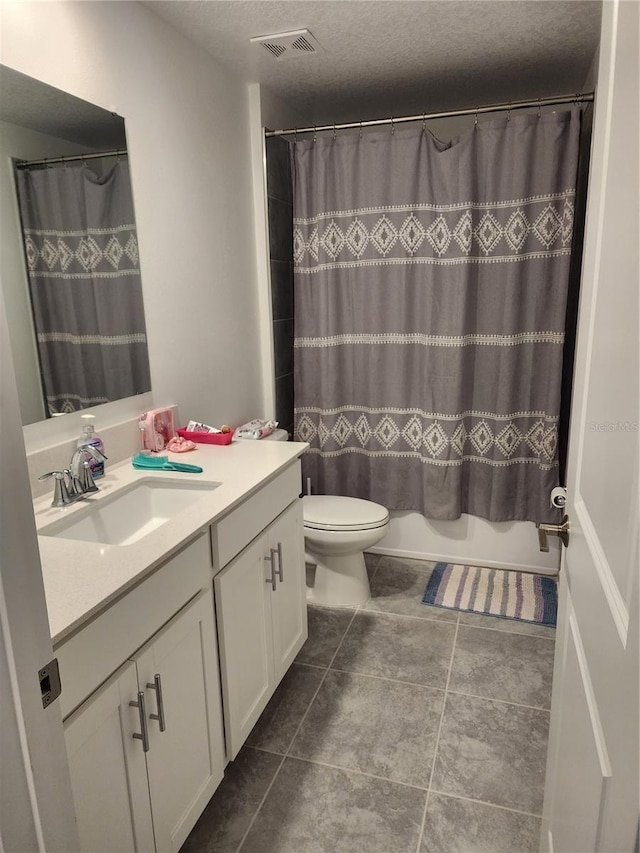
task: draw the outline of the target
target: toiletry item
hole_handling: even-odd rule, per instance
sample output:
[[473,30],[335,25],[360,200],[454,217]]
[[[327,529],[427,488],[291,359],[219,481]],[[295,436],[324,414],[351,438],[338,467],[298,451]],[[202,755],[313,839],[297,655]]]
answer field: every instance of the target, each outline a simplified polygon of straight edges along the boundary
[[[88,422],[83,426],[81,434],[77,442],[78,449],[83,445],[88,445],[95,448],[98,452],[104,455],[104,444],[100,436],[96,433],[93,425],[90,421],[94,419],[95,416],[91,414],[84,414],[80,417]],[[95,459],[90,453],[85,452],[83,456],[83,461],[87,461],[92,475],[94,479],[98,478],[104,475],[104,461]]]
[[232,441],[234,430],[227,433],[219,432],[211,432],[191,431],[187,429],[178,428],[177,434],[185,439],[199,444],[201,443],[215,445],[229,445]]
[[166,456],[152,456],[139,453],[132,458],[132,463],[134,468],[144,470],[154,470],[171,471],[193,473],[202,473],[203,468],[199,466],[185,463],[175,462],[169,461]]
[[167,408],[160,408],[148,411],[139,417],[139,423],[143,444],[143,448],[152,452],[159,452],[164,450],[169,441],[174,437],[175,433],[172,410]]
[[271,434],[278,426],[278,422],[273,420],[269,420],[253,419],[253,420],[237,428],[235,432],[236,438],[251,439],[257,440],[265,437]]
[[189,432],[197,432],[217,434],[223,431],[219,429],[193,420],[188,422],[186,429]]

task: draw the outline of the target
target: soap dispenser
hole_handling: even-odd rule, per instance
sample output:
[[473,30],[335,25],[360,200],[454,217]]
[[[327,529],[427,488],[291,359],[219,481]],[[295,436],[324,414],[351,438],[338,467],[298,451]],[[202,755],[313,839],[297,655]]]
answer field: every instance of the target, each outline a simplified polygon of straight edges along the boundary
[[[94,425],[90,422],[96,416],[89,414],[85,414],[80,416],[88,422],[83,426],[82,431],[77,443],[78,449],[83,445],[90,445],[104,455],[104,444],[101,438],[95,431]],[[85,452],[84,459],[88,462],[94,479],[104,475],[104,461],[95,459],[91,454]]]

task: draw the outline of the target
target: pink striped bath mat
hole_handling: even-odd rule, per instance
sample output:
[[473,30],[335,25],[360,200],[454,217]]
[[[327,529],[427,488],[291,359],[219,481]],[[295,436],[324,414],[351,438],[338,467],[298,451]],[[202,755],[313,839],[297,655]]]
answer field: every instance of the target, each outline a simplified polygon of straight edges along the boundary
[[557,597],[556,584],[553,578],[525,573],[453,564],[438,563],[433,570],[422,599],[422,603],[448,609],[466,611],[555,627],[557,614]]

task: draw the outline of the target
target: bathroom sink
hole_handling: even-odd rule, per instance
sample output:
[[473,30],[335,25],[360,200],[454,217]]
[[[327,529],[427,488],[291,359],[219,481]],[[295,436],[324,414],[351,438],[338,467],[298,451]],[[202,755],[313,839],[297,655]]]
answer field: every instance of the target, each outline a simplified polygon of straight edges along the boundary
[[56,537],[112,545],[126,545],[134,543],[161,526],[182,511],[188,508],[221,484],[217,482],[174,481],[166,479],[146,478],[120,490],[112,496],[99,499],[92,498],[78,503],[71,514],[39,529],[39,535]]

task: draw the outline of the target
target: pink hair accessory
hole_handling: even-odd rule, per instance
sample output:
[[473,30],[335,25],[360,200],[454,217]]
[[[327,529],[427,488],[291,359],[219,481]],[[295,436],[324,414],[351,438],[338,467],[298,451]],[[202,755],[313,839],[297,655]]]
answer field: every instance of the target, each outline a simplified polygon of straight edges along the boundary
[[180,436],[174,436],[168,443],[166,447],[168,451],[179,453],[195,450],[197,445],[195,443]]

